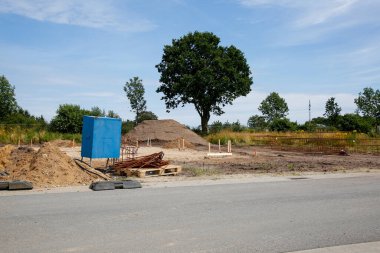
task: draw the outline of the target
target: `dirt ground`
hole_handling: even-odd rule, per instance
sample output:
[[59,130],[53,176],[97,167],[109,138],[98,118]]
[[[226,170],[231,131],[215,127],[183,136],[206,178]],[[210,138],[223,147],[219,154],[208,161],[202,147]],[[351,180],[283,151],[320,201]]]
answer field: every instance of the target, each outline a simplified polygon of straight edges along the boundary
[[33,148],[24,146],[18,147],[8,145],[0,148],[0,180],[10,181],[11,180],[26,180],[32,182],[34,187],[53,187],[79,185],[87,185],[94,181],[100,179],[95,175],[87,173],[80,169],[71,157],[62,152],[59,147],[54,144],[46,143],[39,147],[33,147]]
[[[312,154],[278,151],[263,148],[253,147],[242,147],[236,148],[232,147],[232,155],[224,157],[207,157],[208,147],[198,146],[191,149],[180,150],[157,147],[140,147],[137,155],[141,156],[163,151],[165,155],[163,160],[168,160],[173,164],[181,165],[183,168],[182,176],[219,174],[230,175],[234,174],[289,173],[316,172],[324,173],[327,172],[342,172],[363,171],[380,169],[380,156],[360,154],[349,154],[349,156]],[[71,157],[80,158],[80,147],[74,148],[60,148],[64,151]],[[92,164],[96,167],[105,166],[105,160],[94,160]],[[213,147],[212,150],[216,151],[218,147]]]
[[[137,156],[142,156],[164,151],[164,160],[169,160],[171,164],[181,165],[184,170],[177,176],[150,177],[138,179],[141,183],[156,184],[167,182],[182,182],[216,180],[228,180],[237,181],[252,180],[252,177],[261,177],[298,176],[330,174],[380,172],[380,156],[357,154],[351,154],[344,156],[338,154],[333,155],[310,154],[270,150],[260,147],[232,147],[232,155],[223,157],[208,157],[208,146],[193,146],[184,150],[176,148],[165,148],[155,145],[152,147],[140,146]],[[36,188],[83,185],[87,185],[99,179],[80,170],[73,162],[73,158],[80,158],[81,146],[63,145],[57,147],[55,142],[53,145],[44,144],[41,149],[37,147],[32,148],[26,147],[14,148],[2,147],[0,154],[0,172],[5,170],[11,175],[7,176],[0,176],[0,180],[9,180],[20,179],[33,181]],[[92,166],[96,168],[105,168],[106,159],[93,159]],[[216,153],[217,147],[213,146],[212,150]],[[90,160],[85,158],[86,163]]]

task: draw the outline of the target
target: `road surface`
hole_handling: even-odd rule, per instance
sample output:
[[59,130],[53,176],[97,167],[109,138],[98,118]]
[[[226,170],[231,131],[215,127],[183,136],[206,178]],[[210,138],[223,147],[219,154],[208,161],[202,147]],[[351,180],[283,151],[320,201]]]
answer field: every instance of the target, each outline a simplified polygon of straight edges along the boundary
[[149,188],[95,192],[77,192],[6,196],[0,196],[0,252],[33,252],[37,253],[66,252],[250,252],[287,252],[350,244],[380,241],[380,174],[373,175],[350,178],[319,179],[315,180],[305,179],[280,182],[253,183],[161,188]]

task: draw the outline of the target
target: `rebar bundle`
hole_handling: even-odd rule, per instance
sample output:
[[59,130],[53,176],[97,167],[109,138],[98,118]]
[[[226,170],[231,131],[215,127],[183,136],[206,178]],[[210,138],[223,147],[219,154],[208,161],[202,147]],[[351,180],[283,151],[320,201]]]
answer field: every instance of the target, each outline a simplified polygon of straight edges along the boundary
[[169,162],[167,161],[162,160],[164,155],[164,153],[163,152],[159,152],[150,155],[138,157],[131,159],[123,161],[117,162],[114,164],[113,169],[117,170],[127,168],[159,168],[161,167],[169,164]]

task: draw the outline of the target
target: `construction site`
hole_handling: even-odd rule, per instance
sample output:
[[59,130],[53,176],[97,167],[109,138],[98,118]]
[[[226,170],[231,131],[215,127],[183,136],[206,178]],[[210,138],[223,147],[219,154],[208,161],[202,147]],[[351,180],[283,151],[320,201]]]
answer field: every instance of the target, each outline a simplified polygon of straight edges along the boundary
[[116,157],[100,158],[83,157],[83,145],[77,144],[70,141],[54,141],[32,146],[7,145],[0,147],[0,182],[22,181],[30,182],[34,188],[49,188],[73,186],[89,186],[92,182],[119,180],[123,181],[132,179],[142,183],[147,182],[180,181],[188,180],[217,179],[232,176],[259,176],[263,175],[278,176],[300,176],[314,173],[359,172],[376,172],[380,167],[380,160],[377,155],[355,153],[349,154],[342,151],[328,154],[308,153],[298,151],[275,149],[269,146],[247,146],[235,145],[229,141],[225,145],[209,143],[204,139],[174,120],[149,120],[141,123],[121,139]]

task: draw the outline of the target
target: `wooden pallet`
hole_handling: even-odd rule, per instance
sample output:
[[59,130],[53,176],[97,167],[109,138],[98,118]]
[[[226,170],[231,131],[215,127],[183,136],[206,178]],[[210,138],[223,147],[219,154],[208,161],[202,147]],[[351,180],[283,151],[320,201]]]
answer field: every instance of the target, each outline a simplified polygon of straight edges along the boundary
[[160,168],[125,168],[120,170],[121,172],[129,177],[134,176],[141,177],[139,178],[148,177],[159,176],[176,175],[182,171],[182,170],[181,166],[175,165],[168,165]]
[[176,175],[182,171],[182,170],[181,166],[175,165],[168,165],[166,166],[161,168],[162,170],[161,175]]
[[161,174],[161,170],[162,172],[161,168],[142,168],[137,170],[137,176],[141,178],[144,177],[160,176]]

